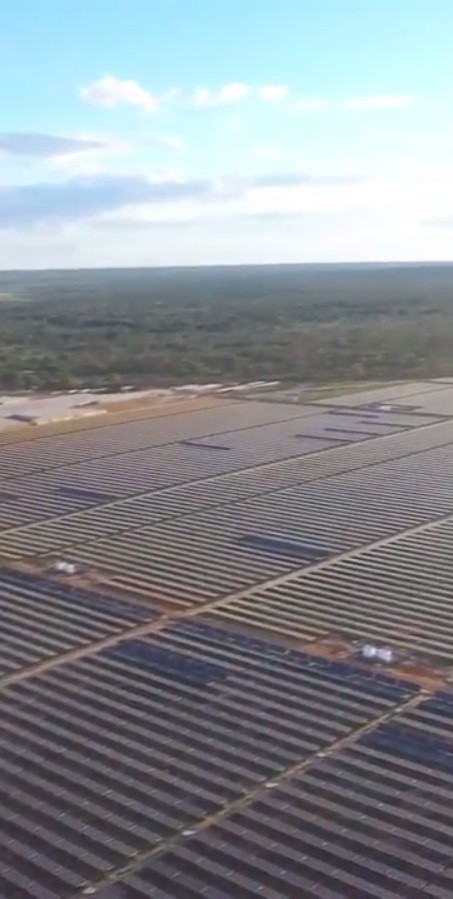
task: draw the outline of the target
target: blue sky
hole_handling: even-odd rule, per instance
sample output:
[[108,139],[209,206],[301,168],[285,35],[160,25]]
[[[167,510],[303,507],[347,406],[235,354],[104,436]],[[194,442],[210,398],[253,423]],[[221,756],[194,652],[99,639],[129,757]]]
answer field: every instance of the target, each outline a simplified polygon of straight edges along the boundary
[[88,0],[4,0],[0,5],[0,61],[2,67],[0,153],[0,268],[277,262],[453,259],[453,146],[451,37],[453,26],[453,0],[278,0]]

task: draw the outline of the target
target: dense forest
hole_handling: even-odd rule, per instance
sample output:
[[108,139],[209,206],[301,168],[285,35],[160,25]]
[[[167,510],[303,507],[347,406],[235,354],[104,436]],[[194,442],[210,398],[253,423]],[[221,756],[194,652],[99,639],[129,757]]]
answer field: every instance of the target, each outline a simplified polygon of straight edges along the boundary
[[125,383],[144,386],[253,379],[278,379],[285,382],[323,382],[453,375],[453,264],[401,266],[290,266],[155,270],[151,269],[0,273],[0,390],[75,388],[79,386],[117,386]]

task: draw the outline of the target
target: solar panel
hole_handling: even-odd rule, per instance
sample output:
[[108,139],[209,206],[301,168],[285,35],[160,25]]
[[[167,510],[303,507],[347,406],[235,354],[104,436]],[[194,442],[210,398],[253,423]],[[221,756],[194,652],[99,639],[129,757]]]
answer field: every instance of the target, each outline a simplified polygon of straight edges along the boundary
[[[240,897],[383,897],[453,894],[450,860],[453,829],[451,724],[453,704],[448,688],[420,703],[417,685],[349,661],[315,658],[285,644],[284,639],[317,640],[331,631],[362,640],[362,631],[432,648],[448,660],[453,646],[449,597],[453,496],[452,424],[429,426],[435,419],[353,408],[300,413],[296,407],[259,403],[192,417],[165,414],[157,427],[152,420],[103,429],[77,436],[33,439],[28,447],[0,451],[0,474],[14,493],[2,492],[1,555],[12,559],[10,570],[0,570],[0,664],[21,678],[0,691],[0,897],[23,899],[74,899],[86,887],[122,875],[124,883],[99,888],[99,899],[184,899]],[[50,577],[15,573],[15,560],[67,557],[82,571],[100,566],[105,577],[147,600],[154,594],[184,615],[207,602],[210,615],[184,618],[133,640],[128,629],[153,617],[147,607]],[[353,439],[369,437],[376,423],[382,431],[425,425],[423,430],[353,446]],[[69,654],[67,662],[22,679],[22,668],[43,660],[54,663],[59,653]],[[98,653],[88,651],[110,637],[117,642]],[[414,697],[413,706],[400,716],[395,709]],[[323,559],[329,562],[309,573],[305,567]],[[386,539],[408,529],[409,535],[386,543]],[[140,853],[152,856],[142,865],[136,863]],[[282,635],[277,644],[268,631]]]
[[199,442],[192,440],[180,440],[178,444],[182,445],[197,448],[211,450],[230,451],[231,447],[224,445]]
[[125,661],[139,665],[141,669],[155,670],[161,672],[166,676],[180,678],[189,683],[200,684],[224,680],[228,673],[225,669],[220,666],[197,660],[174,651],[151,645],[143,641],[125,641],[103,652],[105,656],[114,660]]
[[94,491],[86,488],[72,486],[59,486],[56,491],[58,495],[72,499],[80,500],[89,503],[97,504],[110,503],[118,500],[118,496],[113,494],[106,494],[98,491]]
[[305,544],[301,542],[268,535],[252,534],[245,534],[236,538],[236,542],[245,547],[268,553],[299,558],[308,563],[326,558],[329,554],[328,550],[316,547],[311,544]]
[[13,502],[17,501],[19,499],[18,495],[12,492],[7,491],[3,490],[0,490],[0,503],[4,503]]

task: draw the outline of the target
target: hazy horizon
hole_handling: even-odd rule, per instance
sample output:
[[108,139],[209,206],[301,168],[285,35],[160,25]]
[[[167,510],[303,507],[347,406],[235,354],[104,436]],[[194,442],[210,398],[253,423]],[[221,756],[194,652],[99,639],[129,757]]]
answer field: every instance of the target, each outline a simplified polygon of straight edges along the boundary
[[170,271],[219,270],[252,269],[295,269],[300,268],[306,270],[343,269],[422,268],[448,268],[453,267],[453,260],[401,260],[397,261],[371,261],[355,262],[351,261],[335,262],[282,262],[218,263],[195,264],[189,265],[161,265],[99,266],[101,265],[70,267],[0,268],[0,275],[17,274],[52,273],[59,274],[79,272],[91,272],[116,271],[120,272],[133,271]]

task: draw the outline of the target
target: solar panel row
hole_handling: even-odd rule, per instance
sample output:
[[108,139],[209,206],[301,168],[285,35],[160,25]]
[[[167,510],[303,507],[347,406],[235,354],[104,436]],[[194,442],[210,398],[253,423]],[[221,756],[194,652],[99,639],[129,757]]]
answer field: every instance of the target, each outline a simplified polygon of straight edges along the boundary
[[[178,447],[160,448],[150,471],[138,464],[137,454],[124,454],[114,459],[115,474],[104,487],[117,492],[120,477],[125,478],[127,490],[135,490],[138,495],[123,499],[117,503],[88,510],[86,501],[64,498],[55,493],[60,483],[71,476],[74,486],[77,471],[80,477],[80,487],[86,486],[81,465],[59,471],[58,477],[51,473],[15,481],[22,488],[17,503],[2,507],[3,528],[21,527],[9,533],[6,529],[0,536],[0,549],[14,557],[27,553],[51,551],[72,543],[104,536],[182,512],[193,511],[252,495],[305,483],[328,476],[401,457],[408,453],[417,453],[434,446],[440,446],[453,440],[453,424],[443,424],[416,432],[409,432],[354,446],[331,448],[335,445],[323,439],[330,451],[272,463],[271,468],[258,468],[226,474],[216,462],[214,469],[205,466],[207,461],[186,448],[187,458],[181,458]],[[101,471],[106,476],[108,459],[91,464],[95,484],[98,488]],[[193,479],[192,483],[174,484],[174,478]],[[249,464],[250,460],[235,461],[236,468]],[[300,454],[304,448],[294,440]],[[42,523],[26,524],[42,518]],[[243,432],[242,440],[247,441],[247,432]],[[142,493],[138,492],[143,486],[143,477],[146,483]],[[315,448],[311,439],[310,449]]]
[[171,406],[159,416],[119,424],[95,427],[79,432],[38,438],[18,445],[2,446],[0,469],[0,478],[10,478],[76,465],[99,458],[109,457],[130,452],[134,453],[150,447],[160,448],[186,438],[203,439],[227,432],[302,419],[308,413],[323,413],[319,409],[307,407],[293,407],[282,404],[270,404],[216,401],[215,405],[208,409],[191,410],[189,414],[181,412],[171,415]]
[[[363,549],[351,558],[334,560],[321,569],[294,575],[283,583],[266,586],[238,599],[234,599],[213,612],[216,616],[260,627],[267,627],[304,640],[333,630],[371,641],[383,638],[421,656],[425,654],[443,664],[450,665],[453,651],[453,608],[451,602],[451,560],[453,553],[453,516],[418,533],[397,537],[392,543],[373,549]],[[434,477],[429,480],[434,494],[436,485]]]
[[[136,588],[180,604],[201,602],[239,591],[296,569],[303,563],[289,544],[315,545],[321,549],[318,557],[348,551],[431,521],[435,517],[453,513],[453,457],[450,450],[434,449],[403,460],[398,460],[306,484],[302,484],[187,515],[177,516],[104,539],[82,542],[71,549],[71,555],[76,561],[107,570],[118,584],[126,588]],[[281,540],[279,553],[262,543],[272,537]]]
[[[429,650],[444,662],[451,656],[448,561],[453,528],[453,423],[430,425],[431,418],[400,412],[305,410],[292,406],[232,403],[218,409],[104,428],[65,437],[39,439],[0,452],[0,476],[11,495],[2,504],[1,553],[47,555],[71,548],[69,559],[105,570],[119,584],[164,597],[179,607],[244,591],[212,611],[216,622],[190,618],[147,637],[128,639],[129,628],[151,617],[146,608],[4,569],[0,570],[0,656],[6,673],[121,632],[121,642],[4,687],[0,694],[0,894],[3,899],[68,899],[137,863],[134,873],[98,892],[99,899],[278,897],[452,896],[446,843],[452,836],[450,809],[453,778],[451,739],[453,704],[447,690],[419,704],[418,686],[340,662],[330,662],[232,631],[232,622],[283,631],[301,639],[336,630]],[[428,523],[432,528],[330,563],[326,558]],[[302,572],[302,566],[319,561],[323,567]],[[386,438],[362,441],[370,434],[387,434]],[[232,619],[224,629],[221,615]],[[274,578],[266,588],[256,584]]]
[[[93,503],[174,485],[255,465],[318,451],[335,445],[329,430],[337,419],[336,413],[323,412],[315,407],[306,409],[278,404],[234,403],[218,409],[195,413],[190,417],[179,415],[102,428],[63,437],[43,438],[15,447],[3,447],[0,457],[0,475],[17,489],[17,498],[3,504],[2,529],[79,511]],[[422,422],[414,417],[390,414],[374,424],[374,434],[380,434],[437,420],[428,417]],[[338,435],[339,443],[367,439],[367,431],[355,435],[353,418],[350,433]],[[208,446],[228,448],[228,453],[205,453]],[[300,441],[294,438],[302,421],[305,435]]]
[[[72,469],[68,468],[7,482],[14,485],[16,496],[11,502],[4,502],[2,509],[2,521],[3,529],[66,514],[89,507],[93,503],[103,504],[119,498],[152,490],[159,490],[204,477],[210,477],[249,466],[271,462],[275,459],[301,455],[325,449],[331,446],[330,441],[314,438],[305,438],[304,443],[292,441],[291,452],[265,442],[263,446],[255,434],[257,447],[234,453],[209,453],[193,447],[174,445],[164,448],[148,449],[126,456],[122,454],[95,462],[85,462]],[[283,438],[279,432],[278,445]]]
[[120,632],[152,617],[152,613],[147,609],[118,601],[108,596],[90,595],[74,588],[62,587],[43,578],[29,576],[2,569],[0,573],[0,676],[19,670],[24,667]]
[[[447,899],[453,895],[453,872],[451,866],[451,840],[453,832],[453,698],[440,695],[395,718],[397,723],[383,724],[356,742],[315,762],[271,791],[263,792],[251,803],[195,835],[176,841],[171,847],[125,878],[124,883],[106,886],[97,893],[97,899],[179,899],[242,897],[262,896],[266,899],[305,897],[376,897],[383,898],[427,896]],[[433,746],[442,741],[442,751],[450,763],[440,764],[438,754],[424,751],[424,729],[432,734]]]
[[0,695],[0,846],[5,848],[0,896],[10,899],[17,874],[25,879],[23,896],[63,899],[85,885],[98,880],[190,825],[216,813],[293,765],[341,739],[411,695],[413,689],[384,678],[361,675],[350,667],[316,662],[300,654],[189,622],[168,628],[163,635],[140,641],[127,641],[104,653],[69,663],[6,688]]

